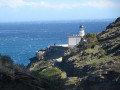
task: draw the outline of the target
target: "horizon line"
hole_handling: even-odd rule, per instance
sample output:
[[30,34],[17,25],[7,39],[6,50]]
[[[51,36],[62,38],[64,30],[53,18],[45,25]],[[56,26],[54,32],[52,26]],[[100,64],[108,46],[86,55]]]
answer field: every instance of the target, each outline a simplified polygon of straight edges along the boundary
[[114,20],[118,18],[98,18],[96,19],[78,19],[64,20],[40,20],[42,21],[38,20],[35,20],[31,21],[33,20],[29,21],[25,20],[27,21],[0,21],[0,23],[32,23],[30,22],[39,23],[49,22],[53,22],[58,23],[56,22],[60,23],[59,22],[67,23],[65,22],[77,21],[81,21],[81,22],[85,21],[89,20],[87,21],[92,21],[97,20],[95,21],[100,20],[98,21],[103,20]]

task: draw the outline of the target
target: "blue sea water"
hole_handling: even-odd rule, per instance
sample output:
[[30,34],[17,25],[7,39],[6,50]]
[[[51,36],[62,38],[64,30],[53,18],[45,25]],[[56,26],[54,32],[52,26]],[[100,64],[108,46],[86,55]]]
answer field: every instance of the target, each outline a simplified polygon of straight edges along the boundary
[[46,22],[30,22],[12,23],[0,23],[0,53],[3,55],[8,55],[13,59],[15,63],[20,64],[22,64],[27,65],[29,62],[29,58],[34,57],[37,51],[41,49],[45,48],[49,45],[53,45],[54,43],[59,44],[67,44],[67,36],[70,36],[74,34],[78,34],[79,30],[80,23],[81,24],[83,24],[85,28],[85,33],[96,33],[100,32],[104,30],[108,24],[114,21],[115,20],[111,19],[109,20],[95,20],[89,21],[85,20],[79,21],[64,21]]

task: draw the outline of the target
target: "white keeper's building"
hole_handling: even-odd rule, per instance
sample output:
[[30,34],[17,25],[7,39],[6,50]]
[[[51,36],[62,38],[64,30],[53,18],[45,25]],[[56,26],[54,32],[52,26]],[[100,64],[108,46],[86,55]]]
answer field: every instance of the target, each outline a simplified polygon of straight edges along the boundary
[[68,47],[72,47],[79,43],[81,41],[81,37],[82,39],[85,34],[84,27],[85,26],[81,25],[80,24],[79,33],[78,35],[68,36]]

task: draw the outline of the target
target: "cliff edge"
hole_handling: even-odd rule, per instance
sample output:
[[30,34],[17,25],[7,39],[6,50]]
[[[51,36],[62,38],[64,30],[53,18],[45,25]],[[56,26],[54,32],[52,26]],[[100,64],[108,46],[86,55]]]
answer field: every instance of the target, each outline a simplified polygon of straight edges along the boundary
[[89,33],[84,36],[84,38],[87,40],[81,40],[81,42],[77,45],[74,47],[69,49],[64,53],[63,60],[61,64],[62,69],[66,71],[69,78],[70,77],[79,77],[77,84],[76,90],[88,90],[89,87],[89,90],[116,90],[120,89],[120,17],[116,19],[116,21],[107,26],[107,28],[103,31],[102,32],[97,34]]

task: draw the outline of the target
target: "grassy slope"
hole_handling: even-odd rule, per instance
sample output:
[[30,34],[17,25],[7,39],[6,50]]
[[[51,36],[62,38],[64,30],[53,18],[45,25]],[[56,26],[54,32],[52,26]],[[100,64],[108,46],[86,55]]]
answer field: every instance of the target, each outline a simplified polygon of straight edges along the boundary
[[64,55],[64,51],[68,49],[68,48],[60,46],[56,46],[56,48],[55,46],[56,50],[51,50],[50,52],[46,53],[43,59],[44,60],[36,60],[38,61],[34,63],[34,66],[33,63],[30,65],[30,70],[35,73],[37,77],[44,78],[46,78],[48,81],[48,87],[45,89],[50,90],[64,90],[65,88],[64,84],[64,80],[62,79],[66,78],[66,73],[55,67],[54,62],[55,64],[56,60]]
[[[96,41],[95,37],[87,37],[87,42],[81,41],[78,45],[73,48],[66,51],[65,55],[64,55],[62,64],[63,68],[68,74],[68,76],[76,76],[80,78],[78,85],[80,89],[81,88],[87,90],[88,88],[92,90],[100,90],[100,89],[103,85],[103,89],[107,89],[109,90],[108,87],[111,87],[111,90],[120,88],[119,86],[120,78],[120,69],[119,71],[120,65],[120,18],[118,18],[115,22],[110,24],[106,29],[106,30],[96,35],[97,39],[98,42],[94,42]],[[86,89],[85,85],[89,86]],[[109,79],[111,76],[111,80]],[[105,83],[108,82],[109,84]],[[98,84],[98,88],[97,86]]]

